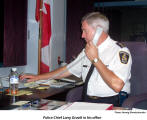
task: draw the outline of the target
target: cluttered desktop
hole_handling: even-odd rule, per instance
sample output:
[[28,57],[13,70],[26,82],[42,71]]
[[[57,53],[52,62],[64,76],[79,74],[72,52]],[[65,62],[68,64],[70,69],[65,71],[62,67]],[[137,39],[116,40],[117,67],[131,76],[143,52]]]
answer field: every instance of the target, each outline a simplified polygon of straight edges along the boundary
[[[61,94],[68,91],[73,88],[82,84],[83,84],[81,80],[77,80],[65,78],[58,80],[60,79],[46,80],[42,80],[34,82],[25,83],[23,82],[19,83],[17,94],[14,95],[9,93],[9,79],[8,77],[5,77],[1,78],[0,99],[0,108],[1,110],[18,109],[54,109],[61,106],[61,105],[66,104],[66,102],[59,99],[53,100],[48,100],[53,96],[58,94],[62,95]],[[46,105],[48,105],[44,108],[42,107]]]

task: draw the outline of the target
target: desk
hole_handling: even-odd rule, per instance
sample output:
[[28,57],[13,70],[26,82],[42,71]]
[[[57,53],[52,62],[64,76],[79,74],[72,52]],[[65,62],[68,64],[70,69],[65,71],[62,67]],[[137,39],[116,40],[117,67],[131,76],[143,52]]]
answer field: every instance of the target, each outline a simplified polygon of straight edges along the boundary
[[[53,96],[64,92],[68,92],[70,89],[76,87],[73,85],[68,85],[70,86],[66,86],[61,88],[55,88],[49,87],[49,89],[45,89],[41,90],[39,89],[31,88],[19,89],[22,90],[27,90],[32,91],[33,94],[29,95],[27,95],[15,96],[15,101],[32,101],[37,99],[41,99],[48,98]],[[7,106],[10,106],[12,104],[14,97],[9,95],[6,95],[6,92],[2,93],[0,93],[0,109],[7,109],[11,109],[11,106],[10,108]],[[78,79],[73,76],[71,76],[70,79],[74,79],[78,81],[79,82],[81,82],[80,79]]]
[[[45,101],[46,101],[50,104],[40,107],[41,106],[37,107],[39,106],[31,107],[33,106],[29,107],[25,107],[25,108],[13,105],[11,105],[13,100],[13,96],[4,95],[3,97],[4,98],[0,100],[0,110],[5,110],[14,109],[16,108],[22,110],[24,109],[29,110],[29,109],[31,110],[35,109],[34,110],[40,109],[49,110],[55,110],[56,106],[57,108],[60,107],[62,105],[67,104],[67,102],[63,101],[59,101],[49,100],[45,99]],[[44,96],[40,95],[41,93],[40,91],[39,94],[35,94],[28,96],[24,95],[26,96],[20,96],[15,98],[17,102],[18,101],[21,101],[19,100],[25,101],[23,100],[28,100],[32,102],[36,101],[37,98],[37,101],[41,99],[40,98],[48,96],[46,95]],[[125,110],[124,108],[120,107],[113,107],[113,110]],[[50,93],[49,97],[51,95]],[[34,96],[36,97],[33,97]]]
[[[50,87],[49,89],[41,90],[33,88],[32,89],[30,88],[25,88],[25,90],[29,90],[32,91],[33,94],[31,95],[27,95],[15,96],[15,100],[16,102],[19,101],[35,101],[33,100],[48,98],[53,96],[67,91],[70,90],[70,89],[76,87],[74,86],[66,86],[68,87],[58,88],[52,88]],[[7,95],[5,93],[1,93],[3,94],[0,94],[0,109],[3,110],[5,109],[6,110],[15,108],[17,106],[11,106],[12,102],[13,102],[14,98],[13,96]],[[114,107],[114,110],[123,110],[123,108]]]
[[27,88],[26,90],[30,90],[34,93],[32,95],[28,95],[14,96],[6,95],[6,93],[0,94],[0,109],[7,109],[9,105],[11,105],[13,102],[15,96],[15,101],[21,101],[21,100],[25,101],[23,100],[32,101],[37,99],[41,99],[49,97],[55,95],[59,93],[61,93],[65,91],[67,91],[73,87],[68,88],[70,87],[65,88],[67,87],[64,88],[50,88],[46,90],[31,89]]

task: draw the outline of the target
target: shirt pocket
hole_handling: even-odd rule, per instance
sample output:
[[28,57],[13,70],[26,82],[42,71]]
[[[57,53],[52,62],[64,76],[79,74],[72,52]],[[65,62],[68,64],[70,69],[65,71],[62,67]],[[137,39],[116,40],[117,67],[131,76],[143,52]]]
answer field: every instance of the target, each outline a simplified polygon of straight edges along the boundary
[[83,63],[82,70],[82,78],[84,82],[85,80],[87,75],[90,68],[90,65],[84,64]]

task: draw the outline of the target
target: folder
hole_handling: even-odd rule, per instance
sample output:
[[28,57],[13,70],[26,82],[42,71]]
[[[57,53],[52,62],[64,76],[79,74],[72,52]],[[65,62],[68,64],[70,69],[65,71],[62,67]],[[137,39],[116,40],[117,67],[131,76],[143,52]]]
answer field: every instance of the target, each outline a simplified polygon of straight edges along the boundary
[[113,108],[113,104],[99,103],[95,103],[81,102],[74,102],[72,103],[68,103],[64,105],[57,109],[58,110],[112,110]]

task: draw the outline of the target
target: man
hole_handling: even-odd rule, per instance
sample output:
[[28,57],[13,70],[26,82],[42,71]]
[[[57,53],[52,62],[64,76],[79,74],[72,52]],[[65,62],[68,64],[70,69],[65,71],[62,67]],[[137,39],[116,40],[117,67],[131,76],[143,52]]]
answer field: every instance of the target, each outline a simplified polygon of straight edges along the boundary
[[[24,75],[20,77],[21,79],[28,78],[30,79],[27,81],[34,81],[42,79],[47,79],[52,77],[59,73],[59,76],[55,77],[58,79],[72,75],[72,74],[78,77],[82,77],[82,78],[84,82],[86,81],[84,88],[83,97],[83,101],[91,102],[106,103],[110,103],[116,105],[114,106],[119,106],[119,94],[121,90],[125,93],[129,93],[130,91],[130,84],[129,80],[131,76],[131,70],[132,60],[130,52],[127,48],[115,41],[110,38],[108,34],[109,28],[109,21],[106,16],[98,12],[93,12],[88,14],[83,17],[81,22],[82,24],[82,36],[86,41],[86,46],[76,59],[68,65],[60,68],[52,72],[38,75]],[[96,31],[98,27],[102,27],[103,31],[96,45],[93,44],[93,39],[95,35]],[[91,65],[94,66],[94,69],[89,71]],[[63,70],[63,74],[60,74]],[[91,75],[87,75],[91,72]],[[87,56],[85,57],[82,56]]]

